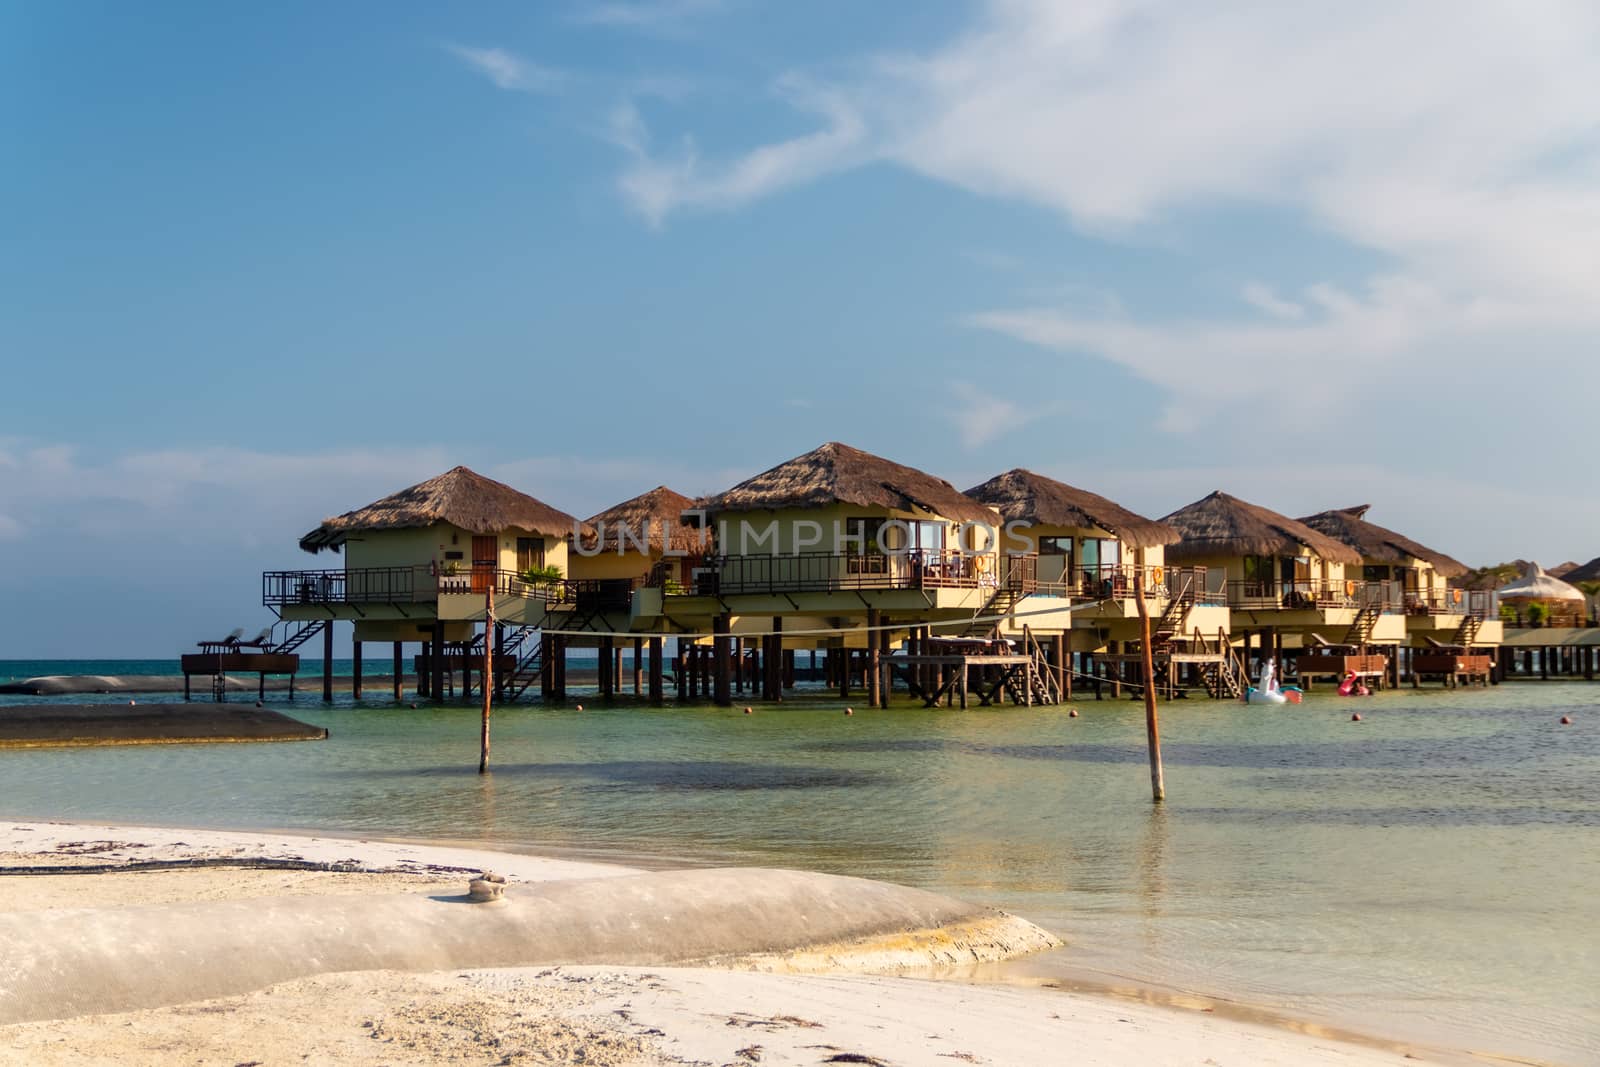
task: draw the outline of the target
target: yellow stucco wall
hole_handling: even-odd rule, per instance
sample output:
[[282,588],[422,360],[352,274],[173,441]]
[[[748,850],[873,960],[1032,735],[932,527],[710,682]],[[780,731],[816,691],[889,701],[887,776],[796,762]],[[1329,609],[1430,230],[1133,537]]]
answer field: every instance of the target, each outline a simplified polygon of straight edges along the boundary
[[644,578],[661,555],[655,553],[645,554],[630,550],[619,555],[614,547],[595,556],[587,556],[580,552],[571,549],[569,545],[570,578],[590,580]]
[[[382,567],[425,567],[435,564],[442,566],[454,561],[462,573],[469,571],[472,563],[472,533],[449,524],[440,523],[425,527],[365,532],[347,542],[343,550],[346,569]],[[526,531],[509,530],[498,533],[498,568],[514,571],[517,561],[516,543],[519,537],[531,536]],[[545,563],[560,567],[564,576],[568,573],[568,547],[564,539],[544,537]],[[460,560],[446,561],[446,552],[461,552]]]
[[838,504],[819,508],[764,510],[719,513],[712,518],[719,553],[724,555],[818,553],[833,554],[856,551],[854,545],[841,541],[847,531],[847,520],[852,518],[895,519],[907,522],[937,521],[946,527],[945,540],[946,548],[953,548],[956,529],[960,524],[928,512],[881,508],[869,508]]
[[[1226,573],[1226,581],[1233,582],[1245,580],[1244,558],[1240,556],[1217,556],[1186,560],[1174,566],[1205,567],[1208,571],[1222,571]],[[1324,580],[1331,582],[1343,581],[1347,578],[1345,564],[1323,560],[1314,553],[1307,552],[1302,556],[1310,560],[1310,577],[1313,581]],[[1355,572],[1348,577],[1360,578],[1359,568],[1351,568]],[[1273,581],[1279,580],[1279,572],[1274,572]],[[1274,559],[1285,558],[1275,556]]]

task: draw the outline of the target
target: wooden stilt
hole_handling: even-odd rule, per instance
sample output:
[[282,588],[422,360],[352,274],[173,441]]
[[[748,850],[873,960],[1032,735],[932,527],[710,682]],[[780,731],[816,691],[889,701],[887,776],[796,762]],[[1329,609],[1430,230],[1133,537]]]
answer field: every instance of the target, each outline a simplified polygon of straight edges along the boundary
[[[837,681],[839,688],[839,696],[841,700],[848,699],[850,692],[850,680],[849,661],[850,651],[841,642],[838,648],[838,660]],[[834,650],[830,649],[829,660],[834,659]]]
[[[493,654],[497,657],[503,657],[505,653],[505,626],[497,621],[493,626],[494,639],[493,646]],[[506,692],[506,687],[509,682],[509,672],[494,672],[495,690],[495,699],[504,703]]]
[[768,680],[766,699],[774,701],[783,700],[782,687],[782,666],[783,662],[782,635],[783,621],[781,617],[773,617],[772,622],[773,633],[769,639],[769,648],[766,658],[766,676]]
[[430,647],[430,697],[435,703],[443,701],[443,694],[445,670],[444,662],[445,654],[445,646],[442,622],[436,622],[433,629]]
[[362,698],[363,684],[362,641],[356,640],[352,644],[352,698],[358,701]]
[[1144,695],[1147,729],[1147,741],[1153,802],[1160,803],[1164,800],[1164,771],[1161,754],[1156,694],[1153,682],[1153,656],[1150,617],[1144,589],[1146,571],[1144,550],[1139,548],[1136,552],[1136,566],[1134,580],[1136,604],[1140,621],[1141,646],[1145,680]]
[[876,708],[880,706],[879,676],[880,654],[879,636],[876,628],[879,624],[880,616],[877,608],[869,608],[867,614],[867,654],[865,687],[869,707]]
[[613,667],[613,637],[608,636],[601,638],[597,664],[599,671],[599,695],[602,700],[608,701],[612,698],[615,675]]
[[1057,689],[1063,701],[1070,699],[1069,679],[1070,675],[1066,638],[1065,633],[1058,633],[1052,639],[1052,665],[1055,672]]
[[322,698],[325,703],[331,703],[333,699],[333,671],[334,623],[330,619],[323,630],[323,661],[322,668],[323,694]]
[[392,685],[393,699],[398,703],[402,701],[404,689],[403,656],[403,642],[394,640],[392,651]]
[[567,696],[566,684],[567,678],[567,665],[566,661],[567,639],[566,635],[554,635],[555,648],[552,662],[553,680],[553,694],[556,698],[564,701]]
[[633,694],[636,698],[641,695],[644,687],[643,638],[635,638],[633,642],[632,657],[633,685]]
[[484,636],[485,656],[481,681],[482,699],[481,732],[480,736],[481,748],[479,774],[487,774],[490,751],[490,723],[494,690],[493,681],[493,662],[498,643],[491,639],[497,628],[494,621],[494,590],[491,582],[485,593],[485,625]]
[[662,674],[663,660],[663,637],[654,636],[649,639],[649,671],[648,696],[651,704],[658,706],[663,703],[663,678]]
[[713,646],[714,654],[714,702],[720,706],[730,706],[732,702],[731,695],[731,617],[726,614],[715,617]]

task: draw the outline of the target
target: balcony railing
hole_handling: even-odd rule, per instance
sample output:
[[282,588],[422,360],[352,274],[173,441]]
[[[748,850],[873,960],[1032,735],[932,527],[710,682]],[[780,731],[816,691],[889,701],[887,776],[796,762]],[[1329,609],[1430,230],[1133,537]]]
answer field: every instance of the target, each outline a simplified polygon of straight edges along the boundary
[[270,571],[263,573],[263,605],[270,606],[353,604],[363,605],[435,602],[441,594],[484,595],[492,588],[496,594],[562,604],[576,599],[584,583],[563,579],[524,580],[519,572],[488,568],[464,568],[455,573],[445,573],[430,565],[404,567],[351,568],[336,570]]
[[[804,553],[789,555],[754,555],[705,557],[692,571],[691,587],[681,591],[688,595],[727,595],[837,591],[864,589],[1010,589],[1025,594],[1037,590],[1035,554],[962,553],[958,551],[914,552],[896,554]],[[664,585],[670,595],[676,592],[671,585]]]
[[[1069,568],[1060,572],[1059,577],[1040,580],[1039,591],[1086,600],[1131,599],[1135,594],[1135,578],[1140,571],[1137,564],[1110,564],[1098,566]],[[1144,569],[1146,595],[1154,600],[1186,599],[1194,604],[1226,604],[1225,573],[1220,571],[1208,572],[1206,567],[1169,567],[1147,564]],[[1040,557],[1039,567],[1042,573],[1048,568],[1046,557]]]
[[1228,581],[1227,586],[1227,603],[1233,609],[1262,611],[1285,610],[1356,610],[1373,607],[1387,614],[1402,611],[1401,591],[1396,583],[1379,581],[1306,579],[1282,581],[1245,579]]
[[1400,596],[1404,613],[1411,616],[1466,615],[1477,615],[1482,618],[1495,618],[1498,612],[1498,597],[1494,591],[1452,589],[1441,591],[1422,591],[1411,589],[1404,591]]

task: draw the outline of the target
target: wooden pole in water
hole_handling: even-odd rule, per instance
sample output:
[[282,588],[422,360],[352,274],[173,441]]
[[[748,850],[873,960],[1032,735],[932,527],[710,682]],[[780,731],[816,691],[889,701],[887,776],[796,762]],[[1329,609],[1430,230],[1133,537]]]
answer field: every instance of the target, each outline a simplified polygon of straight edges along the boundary
[[490,748],[490,722],[494,692],[493,678],[495,649],[490,638],[495,626],[494,607],[494,590],[492,582],[485,592],[485,653],[481,679],[482,703],[481,736],[480,774],[487,773]]
[[1135,589],[1137,609],[1139,617],[1144,675],[1144,698],[1146,714],[1147,737],[1153,801],[1158,804],[1164,800],[1164,776],[1160,745],[1157,703],[1153,678],[1154,671],[1150,617],[1144,589],[1146,571],[1144,549],[1138,549],[1136,555]]

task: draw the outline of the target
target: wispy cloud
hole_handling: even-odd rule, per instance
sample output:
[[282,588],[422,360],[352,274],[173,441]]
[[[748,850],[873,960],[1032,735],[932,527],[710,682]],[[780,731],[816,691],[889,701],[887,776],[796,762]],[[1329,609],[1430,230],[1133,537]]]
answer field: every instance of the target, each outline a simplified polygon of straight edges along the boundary
[[1268,315],[1278,319],[1294,320],[1302,318],[1305,314],[1305,308],[1299,304],[1283,299],[1277,295],[1271,287],[1259,282],[1250,282],[1241,287],[1241,296],[1247,303]]
[[1009,399],[990,394],[972,382],[958,381],[941,386],[941,394],[954,400],[956,405],[945,409],[944,415],[954,426],[963,444],[969,448],[982,446],[1043,416],[1045,409],[1037,404],[1021,405]]
[[669,214],[682,209],[729,210],[853,164],[866,145],[867,127],[859,110],[844,96],[792,76],[780,80],[776,89],[796,109],[822,117],[823,127],[812,133],[762,146],[728,161],[703,161],[693,139],[685,139],[676,153],[661,157],[647,152],[648,131],[634,106],[613,115],[614,139],[635,157],[617,183],[626,201],[653,226],[660,226]]
[[[1600,392],[1600,366],[1589,353],[1600,310],[1600,95],[1593,91],[1594,41],[1600,37],[1600,7],[1557,0],[1514,9],[1496,0],[1467,0],[1450,6],[1369,4],[1320,10],[1236,2],[1199,6],[1168,0],[1104,0],[1082,5],[1043,0],[993,0],[967,29],[930,51],[877,58],[859,74],[810,83],[806,97],[828,122],[813,135],[702,161],[689,140],[679,154],[634,157],[620,180],[630,204],[655,226],[680,210],[738,207],[805,181],[885,161],[983,196],[1039,204],[1078,230],[1108,241],[1144,240],[1158,227],[1211,210],[1262,211],[1284,228],[1334,238],[1384,264],[1367,277],[1310,287],[1250,275],[1234,281],[1247,308],[1188,318],[1092,311],[1033,296],[974,314],[968,321],[1069,355],[1106,359],[1173,393],[1165,424],[1176,431],[1227,420],[1232,402],[1273,397],[1286,381],[1316,381],[1327,386],[1325,415],[1366,370],[1487,374],[1514,351],[1568,364],[1574,389]],[[1223,275],[1234,266],[1224,246],[1200,270]]]
[[536,64],[501,48],[480,48],[451,43],[445,45],[446,49],[469,67],[490,80],[495,85],[502,90],[536,93],[552,92],[559,88],[566,78],[562,72]]

